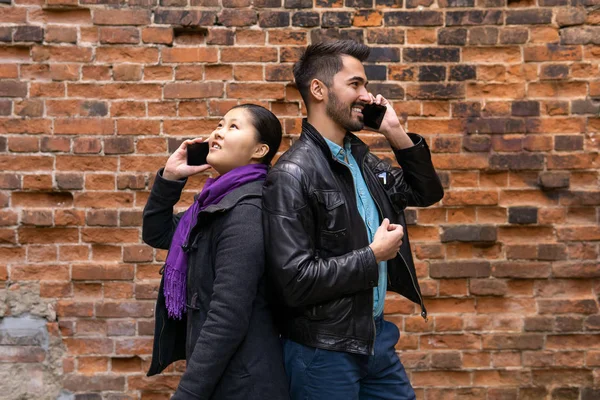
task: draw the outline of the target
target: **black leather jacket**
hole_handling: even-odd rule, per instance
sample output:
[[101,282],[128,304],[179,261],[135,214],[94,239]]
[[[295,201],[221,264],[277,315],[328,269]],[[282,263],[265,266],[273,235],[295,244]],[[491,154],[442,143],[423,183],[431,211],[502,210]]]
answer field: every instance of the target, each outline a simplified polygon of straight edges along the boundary
[[[283,335],[297,342],[319,348],[361,354],[372,354],[375,332],[373,316],[373,289],[378,283],[378,265],[371,249],[365,224],[358,211],[352,175],[348,168],[334,158],[324,139],[314,127],[304,120],[301,137],[270,171],[263,190],[263,216],[268,272],[275,283],[280,300],[279,323]],[[401,294],[421,306],[421,314],[425,319],[427,315],[416,276],[403,210],[407,206],[427,207],[443,198],[443,188],[432,164],[429,149],[424,139],[418,135],[409,134],[415,144],[412,148],[394,151],[401,168],[394,168],[371,153],[366,145],[353,134],[348,133],[351,139],[353,155],[360,167],[370,192],[378,208],[381,219],[388,217],[392,223],[403,224],[405,234],[399,255],[388,262],[388,289]]]

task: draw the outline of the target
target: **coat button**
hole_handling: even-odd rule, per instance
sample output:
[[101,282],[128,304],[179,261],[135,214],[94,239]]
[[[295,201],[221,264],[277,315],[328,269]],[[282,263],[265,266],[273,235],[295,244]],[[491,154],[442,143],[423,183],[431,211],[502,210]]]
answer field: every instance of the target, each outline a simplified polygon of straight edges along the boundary
[[372,280],[370,281],[369,282],[370,287],[371,286],[375,286],[375,282]]

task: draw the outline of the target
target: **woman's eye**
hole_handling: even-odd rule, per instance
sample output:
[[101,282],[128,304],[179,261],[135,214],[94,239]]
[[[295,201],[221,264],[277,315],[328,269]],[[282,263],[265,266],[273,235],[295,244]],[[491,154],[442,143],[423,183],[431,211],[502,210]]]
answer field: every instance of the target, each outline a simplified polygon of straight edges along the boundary
[[238,129],[237,125],[235,124],[233,124],[232,123],[231,128],[236,129]]

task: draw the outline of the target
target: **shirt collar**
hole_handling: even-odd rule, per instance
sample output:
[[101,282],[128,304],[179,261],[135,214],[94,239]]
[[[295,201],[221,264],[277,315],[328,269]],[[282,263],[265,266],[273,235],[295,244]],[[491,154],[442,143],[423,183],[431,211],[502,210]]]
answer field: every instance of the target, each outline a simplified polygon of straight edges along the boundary
[[333,156],[339,160],[344,161],[346,160],[346,154],[351,154],[351,146],[350,139],[347,135],[344,139],[344,147],[340,146],[334,142],[324,137],[323,137],[331,151]]

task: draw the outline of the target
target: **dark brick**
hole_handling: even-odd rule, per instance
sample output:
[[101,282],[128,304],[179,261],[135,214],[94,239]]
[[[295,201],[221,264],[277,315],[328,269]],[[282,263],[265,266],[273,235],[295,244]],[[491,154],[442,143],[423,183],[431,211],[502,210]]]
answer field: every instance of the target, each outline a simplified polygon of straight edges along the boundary
[[12,27],[8,27],[4,26],[6,27],[0,27],[0,42],[11,42],[12,40],[12,35],[13,29]]
[[79,394],[76,394],[74,399],[77,400],[102,400],[102,396],[100,394],[96,393],[83,393]]
[[[7,142],[8,142],[6,137],[0,137],[0,152],[6,152],[7,150]],[[6,187],[11,185],[1,184],[3,185],[0,185],[1,188],[6,189],[13,188],[13,187]],[[0,176],[0,182],[4,182],[2,180],[2,176]],[[16,188],[19,186],[15,186],[14,188]]]
[[26,41],[27,42],[42,42],[44,35],[44,31],[41,27],[35,26],[19,26],[14,30],[13,40],[16,42]]
[[450,26],[463,25],[467,26],[472,25],[499,25],[503,23],[503,12],[498,10],[474,10],[470,11],[451,11],[446,13],[446,26]]
[[567,135],[563,136],[555,136],[555,144],[554,149],[557,151],[574,151],[583,150],[584,146],[584,137],[581,135]]
[[411,90],[407,92],[407,99],[432,100],[436,100],[459,99],[464,98],[464,86],[461,84],[422,84],[417,87],[417,90]]
[[277,64],[275,65],[269,65],[265,72],[265,77],[267,81],[289,81],[293,80],[292,64]]
[[[559,316],[556,319],[556,323],[555,330],[559,332],[570,332],[579,331],[583,330],[583,317]],[[579,388],[573,388],[572,389],[566,388],[557,388],[553,390],[552,395],[553,395],[552,400],[579,400]]]
[[564,6],[568,5],[569,4],[569,0],[538,0],[538,5],[544,7]]
[[[160,5],[164,7],[185,7],[187,4],[187,0],[160,0]],[[227,7],[227,2],[228,1],[224,0],[224,6]]]
[[500,118],[477,118],[475,119],[470,119],[467,123],[467,133],[484,134],[496,134],[519,133],[526,133],[526,124],[523,119]]
[[537,259],[545,261],[552,261],[563,260],[567,259],[567,249],[565,245],[559,244],[539,244],[538,247],[538,254]]
[[320,17],[319,13],[315,12],[295,12],[292,17],[292,26],[309,27],[320,26]]
[[489,161],[490,169],[495,170],[540,170],[544,168],[544,156],[541,154],[519,153],[517,154],[492,154]]
[[218,16],[219,23],[225,26],[251,26],[257,24],[257,15],[256,11],[252,10],[227,9],[223,9]]
[[12,0],[0,0],[0,4],[11,4]]
[[3,116],[7,116],[11,114],[12,110],[12,103],[10,100],[0,99],[0,115]]
[[[579,388],[556,388],[552,390],[551,396],[552,394],[551,400],[579,400],[580,393]],[[570,331],[581,330],[581,326],[577,329],[567,329]],[[563,317],[559,317],[559,319],[561,318]],[[558,318],[557,323],[558,325]]]
[[477,78],[476,77],[476,67],[469,65],[455,65],[450,68],[450,80],[455,81],[463,81]]
[[11,81],[0,81],[0,97],[27,97],[27,82]]
[[296,9],[308,8],[312,8],[313,4],[313,0],[285,0],[284,5],[285,8]]
[[58,189],[71,190],[78,190],[83,189],[84,182],[83,175],[79,174],[58,173],[55,178]]
[[441,242],[445,243],[454,241],[465,242],[496,242],[497,238],[497,230],[495,226],[477,225],[459,225],[457,226],[443,227],[443,231],[441,235]]
[[542,79],[549,80],[564,79],[568,77],[569,73],[569,66],[563,65],[557,64],[559,65],[542,65],[540,77]]
[[581,25],[585,23],[587,14],[585,10],[581,8],[559,8],[555,20],[557,24],[561,27],[577,25]]
[[430,269],[430,276],[433,278],[478,278],[489,277],[491,272],[491,264],[487,261],[453,261],[449,262],[431,262]]
[[437,65],[427,65],[419,67],[419,71],[418,80],[421,81],[434,81],[432,82],[444,81],[446,77],[446,67]]
[[209,45],[220,45],[231,46],[234,44],[234,40],[235,34],[233,30],[227,29],[211,29],[208,31],[208,35],[205,42]]
[[521,25],[544,24],[550,24],[552,21],[552,10],[542,9],[527,9],[525,10],[511,10],[507,11],[506,22],[507,25]]
[[470,45],[493,45],[497,43],[499,33],[498,28],[494,27],[476,27],[470,29],[469,40]]
[[386,12],[384,16],[384,21],[386,26],[439,26],[443,25],[442,13],[437,11],[416,11],[412,12],[396,11],[389,12]]
[[595,102],[590,99],[579,99],[571,101],[571,112],[574,114],[589,114],[598,115],[600,112],[600,103]]
[[104,139],[104,154],[126,154],[134,152],[134,143],[133,138],[125,137],[119,137],[115,138],[108,138]]
[[458,102],[452,104],[452,117],[476,117],[480,116],[481,112],[481,103],[477,102],[473,102],[469,103],[465,102]]
[[367,60],[367,62],[400,62],[400,49],[395,47],[373,47]]
[[194,11],[172,10],[156,10],[154,13],[154,22],[157,24],[168,24],[186,26],[212,26],[216,20],[216,13],[207,11]]
[[442,185],[442,186],[444,189],[448,189],[450,186],[450,173],[447,171],[438,171],[438,176]]
[[381,28],[377,29],[367,29],[367,36],[369,43],[384,44],[403,44],[405,41],[404,36],[404,32],[402,29],[394,28]]
[[403,62],[459,62],[460,56],[460,50],[456,48],[403,48]]
[[364,42],[363,29],[342,29],[329,28],[327,29],[315,29],[311,30],[311,43],[317,43],[325,40],[329,40],[333,39],[338,40],[353,40],[360,43]]
[[488,152],[491,148],[491,140],[490,136],[484,135],[468,135],[463,140],[463,148],[470,152]]
[[412,209],[405,209],[404,212],[406,223],[408,225],[416,225],[417,221],[417,215],[416,210]]
[[587,387],[586,388],[582,388],[581,399],[582,400],[595,400],[600,399],[600,389],[596,389]]
[[375,95],[380,94],[387,99],[404,99],[404,90],[400,84],[392,83],[371,83],[369,86],[369,91]]
[[461,8],[474,7],[475,3],[475,0],[438,0],[439,7],[442,8]]
[[539,177],[539,185],[544,189],[557,189],[568,188],[570,184],[570,174],[567,172],[542,172]]
[[540,116],[540,106],[539,102],[535,101],[516,101],[511,104],[511,115],[516,116],[523,116],[521,117],[530,116]]
[[282,0],[254,0],[253,3],[254,8],[280,8],[282,4]]
[[364,65],[365,71],[368,80],[373,81],[383,81],[387,80],[387,67],[383,65]]
[[433,4],[434,0],[406,0],[405,3],[405,7],[408,9],[413,9],[419,7],[427,8],[431,6]]
[[372,9],[373,7],[373,0],[345,0],[345,6],[348,7],[364,9]]
[[595,191],[585,190],[583,191],[564,191],[560,193],[561,200],[561,204],[572,206],[600,206],[600,191]]
[[514,224],[536,224],[537,222],[538,209],[533,207],[512,207],[508,209],[509,213],[508,218],[509,223]]
[[529,34],[527,29],[521,28],[508,28],[510,29],[505,29],[500,32],[500,44],[523,44],[527,42]]
[[316,4],[315,4],[317,8],[334,8],[341,7],[343,3],[343,0],[316,0]]
[[376,6],[376,8],[382,7],[395,8],[402,8],[403,6],[403,0],[375,0]]
[[288,12],[274,12],[268,11],[270,12],[261,12],[259,16],[259,26],[264,28],[279,27],[288,27],[290,24],[290,16]]
[[108,106],[106,102],[96,101],[85,101],[82,103],[82,107],[86,116],[93,117],[100,116],[104,116],[108,115]]
[[322,20],[321,25],[324,28],[338,28],[347,27],[352,25],[352,12],[324,12],[322,16]]
[[498,8],[505,7],[507,2],[507,0],[480,0],[478,4],[479,7],[486,8]]
[[455,29],[440,29],[438,36],[438,43],[448,45],[465,45],[467,41],[467,29],[463,28],[457,28]]

